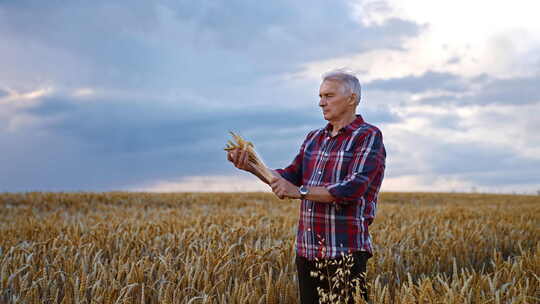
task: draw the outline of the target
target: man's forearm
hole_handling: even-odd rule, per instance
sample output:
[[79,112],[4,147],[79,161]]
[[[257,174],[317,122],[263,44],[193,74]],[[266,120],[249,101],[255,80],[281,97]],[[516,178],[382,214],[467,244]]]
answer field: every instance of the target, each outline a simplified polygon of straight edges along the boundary
[[[272,171],[278,178],[274,179],[270,184],[274,192],[278,197],[282,199],[284,198],[301,199],[300,187],[293,184],[279,175],[276,171]],[[309,200],[324,203],[331,203],[337,200],[336,198],[330,194],[330,192],[324,187],[308,187],[308,193],[304,198]],[[260,176],[259,178],[264,181]]]
[[[265,177],[257,171],[251,168],[249,171],[251,173],[256,176],[262,181],[267,184],[270,185],[270,181],[267,181]],[[279,174],[274,170],[268,168],[269,171],[276,176],[279,176]]]
[[306,199],[313,201],[324,203],[331,203],[335,201],[336,200],[325,187],[308,187],[309,191],[307,195],[306,194]]
[[[336,198],[332,196],[328,190],[324,187],[308,187],[308,193],[305,197],[305,199],[317,202],[326,203],[330,203],[335,202]],[[301,197],[300,193],[295,191],[288,196],[291,198],[300,199]]]

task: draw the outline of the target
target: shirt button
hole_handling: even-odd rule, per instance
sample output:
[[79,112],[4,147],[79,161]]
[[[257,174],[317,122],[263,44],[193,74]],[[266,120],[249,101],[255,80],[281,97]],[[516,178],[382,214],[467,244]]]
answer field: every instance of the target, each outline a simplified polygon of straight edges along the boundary
[[313,209],[308,209],[308,212],[311,212],[312,210]]
[[318,174],[322,174],[322,171],[319,171]]
[[324,156],[327,157],[329,155],[326,153],[324,153]]
[[309,232],[312,230],[309,228],[306,230]]

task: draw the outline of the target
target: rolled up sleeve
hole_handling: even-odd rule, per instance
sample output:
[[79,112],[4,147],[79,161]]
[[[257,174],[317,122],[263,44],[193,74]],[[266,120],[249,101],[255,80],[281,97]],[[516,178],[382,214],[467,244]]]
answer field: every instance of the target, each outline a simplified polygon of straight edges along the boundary
[[314,133],[312,130],[306,137],[300,148],[299,153],[295,157],[292,163],[288,166],[282,169],[276,169],[275,171],[288,181],[297,186],[301,186],[303,179],[303,168],[302,170],[303,162],[303,157],[305,149],[306,144],[308,140]]
[[386,153],[383,143],[382,134],[379,130],[375,130],[365,138],[365,144],[361,145],[358,151],[354,153],[351,162],[351,168],[350,173],[346,175],[344,179],[336,183],[325,186],[330,194],[336,198],[336,203],[347,204],[353,201],[357,201],[363,197],[372,182],[376,180],[381,180],[377,177],[384,173]]
[[276,172],[282,176],[284,178],[290,182],[295,185],[300,186],[302,173],[301,167],[302,159],[302,155],[299,153],[294,159],[292,163],[287,167],[282,169],[276,169]]

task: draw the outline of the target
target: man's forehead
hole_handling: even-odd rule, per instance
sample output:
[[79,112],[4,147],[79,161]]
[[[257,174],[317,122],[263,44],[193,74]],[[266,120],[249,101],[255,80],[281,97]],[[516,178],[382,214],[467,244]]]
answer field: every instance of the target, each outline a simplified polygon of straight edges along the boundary
[[343,85],[341,81],[335,80],[325,80],[321,83],[320,87],[320,91],[326,91],[330,90],[341,89]]

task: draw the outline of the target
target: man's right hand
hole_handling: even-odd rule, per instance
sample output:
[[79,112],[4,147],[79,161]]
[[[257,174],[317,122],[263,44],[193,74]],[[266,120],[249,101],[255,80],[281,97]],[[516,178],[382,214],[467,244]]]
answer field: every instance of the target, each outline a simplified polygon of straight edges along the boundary
[[248,158],[248,152],[245,150],[238,148],[235,149],[227,152],[227,158],[236,168],[249,172],[251,172],[251,166],[249,165]]

